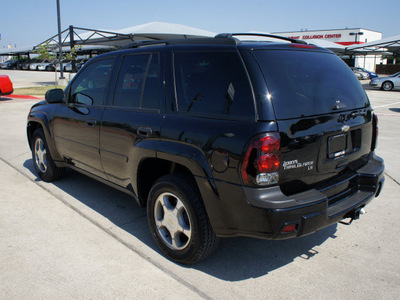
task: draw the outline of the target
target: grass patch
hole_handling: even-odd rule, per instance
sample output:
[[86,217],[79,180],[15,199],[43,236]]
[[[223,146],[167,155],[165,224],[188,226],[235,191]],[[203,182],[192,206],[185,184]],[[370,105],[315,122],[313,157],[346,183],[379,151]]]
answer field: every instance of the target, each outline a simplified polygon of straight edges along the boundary
[[58,88],[65,89],[65,86],[44,86],[40,87],[35,87],[19,88],[15,88],[13,94],[18,95],[29,95],[40,96],[44,96],[47,91],[51,89]]

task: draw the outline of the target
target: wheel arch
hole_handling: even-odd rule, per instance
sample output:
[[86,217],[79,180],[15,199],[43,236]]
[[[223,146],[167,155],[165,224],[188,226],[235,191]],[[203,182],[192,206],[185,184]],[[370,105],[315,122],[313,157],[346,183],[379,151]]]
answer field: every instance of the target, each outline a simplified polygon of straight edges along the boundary
[[155,181],[162,176],[168,174],[179,174],[194,183],[194,184],[199,191],[205,203],[206,202],[205,195],[202,191],[204,187],[200,187],[201,182],[207,182],[206,190],[212,190],[217,196],[217,191],[211,170],[204,155],[201,150],[189,145],[170,142],[161,142],[158,148],[156,157],[143,159],[138,165],[137,174],[137,193],[139,197],[140,204],[144,206],[146,205],[147,197],[150,190]]
[[173,160],[169,160],[158,158],[146,158],[141,161],[138,167],[137,172],[137,192],[139,200],[139,204],[142,206],[146,206],[147,198],[152,187],[157,180],[161,177],[168,174],[173,174],[178,175],[188,180],[193,183],[198,188],[195,177],[191,170],[184,165]]
[[27,136],[30,149],[32,150],[32,137],[35,131],[40,128],[43,130],[49,150],[50,154],[54,161],[60,161],[61,159],[56,149],[54,141],[51,134],[49,123],[48,123],[46,114],[37,112],[35,113],[31,113],[27,125]]

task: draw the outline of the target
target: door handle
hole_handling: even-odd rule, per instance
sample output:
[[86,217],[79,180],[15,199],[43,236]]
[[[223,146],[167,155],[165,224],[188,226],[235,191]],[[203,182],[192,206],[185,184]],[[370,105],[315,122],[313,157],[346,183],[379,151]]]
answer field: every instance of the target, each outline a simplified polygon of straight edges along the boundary
[[86,123],[89,127],[95,127],[97,125],[97,121],[93,119],[89,119],[91,120],[87,120]]
[[148,137],[152,135],[152,129],[148,127],[140,127],[137,129],[137,133],[139,136]]

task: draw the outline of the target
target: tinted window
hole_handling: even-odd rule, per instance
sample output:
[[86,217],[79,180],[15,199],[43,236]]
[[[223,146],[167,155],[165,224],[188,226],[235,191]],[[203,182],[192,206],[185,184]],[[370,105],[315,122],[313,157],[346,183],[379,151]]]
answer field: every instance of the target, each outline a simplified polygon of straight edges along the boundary
[[102,105],[105,92],[108,82],[109,75],[113,64],[114,58],[109,58],[107,59],[99,60],[92,63],[85,69],[81,72],[74,82],[72,83],[71,90],[70,102],[81,104],[92,105]]
[[241,60],[236,52],[189,52],[185,53],[175,53],[174,60],[177,100],[177,111],[199,116],[227,116],[244,117],[248,118],[254,116],[254,103],[251,88],[244,68]]
[[158,55],[153,55],[148,70],[145,83],[142,100],[141,108],[146,108],[159,109],[159,60]]
[[124,56],[118,77],[114,98],[114,105],[118,106],[140,108],[158,108],[158,56],[149,54],[141,54],[137,55]]
[[368,99],[358,80],[351,70],[340,58],[333,54],[310,51],[257,50],[254,54],[259,63],[266,78],[270,91],[277,119],[294,118],[328,113],[336,111],[366,107],[369,103]]
[[114,106],[139,107],[142,89],[145,77],[147,65],[149,60],[150,54],[141,54],[137,55],[124,56],[121,67],[119,72],[117,84],[114,97]]

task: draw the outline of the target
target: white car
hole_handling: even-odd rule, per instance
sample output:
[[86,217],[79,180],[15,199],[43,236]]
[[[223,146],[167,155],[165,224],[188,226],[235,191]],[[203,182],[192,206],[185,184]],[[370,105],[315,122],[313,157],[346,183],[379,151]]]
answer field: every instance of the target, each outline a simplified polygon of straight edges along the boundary
[[[65,60],[61,63],[63,63],[63,70],[64,72],[69,71],[70,71],[71,68],[72,70],[71,64],[72,63],[68,60],[69,61]],[[57,71],[60,71],[61,69],[61,65],[59,64],[58,63],[56,67]],[[70,67],[67,66],[69,65]]]
[[374,78],[371,80],[369,85],[375,87],[379,87],[383,90],[388,91],[395,89],[400,88],[400,72],[398,72],[394,74],[387,77],[380,77]]
[[54,61],[50,62],[49,61],[45,61],[45,62],[37,64],[37,70],[44,71],[54,71],[55,69],[55,63]]
[[362,78],[360,79],[370,79],[370,77],[368,73],[363,71],[358,70],[358,68],[351,68],[354,73],[356,73],[356,72],[360,74],[361,74]]
[[29,69],[32,70],[38,70],[39,63],[40,64],[46,62],[44,61],[37,61],[35,62],[30,64]]

